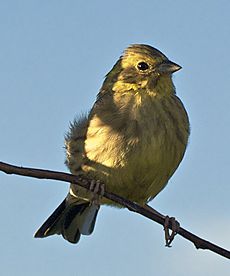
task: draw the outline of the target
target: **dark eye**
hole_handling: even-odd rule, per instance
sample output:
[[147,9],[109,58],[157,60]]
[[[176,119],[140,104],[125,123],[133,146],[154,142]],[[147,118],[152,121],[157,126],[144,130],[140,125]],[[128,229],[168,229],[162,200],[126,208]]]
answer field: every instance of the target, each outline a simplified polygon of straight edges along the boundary
[[137,68],[142,71],[144,71],[148,69],[149,67],[149,65],[145,62],[140,62],[137,64]]

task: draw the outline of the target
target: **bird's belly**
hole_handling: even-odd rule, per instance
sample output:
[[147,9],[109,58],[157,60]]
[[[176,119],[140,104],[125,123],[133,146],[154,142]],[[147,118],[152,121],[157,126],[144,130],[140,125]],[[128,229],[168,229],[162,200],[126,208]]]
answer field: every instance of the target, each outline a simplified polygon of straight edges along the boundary
[[[142,204],[154,197],[163,189],[183,158],[188,138],[188,123],[186,115],[181,106],[179,109],[174,101],[170,101],[171,106],[166,110],[162,109],[162,103],[157,101],[145,102],[142,109],[137,109],[135,114],[124,114],[119,117],[112,117],[110,122],[106,123],[97,114],[92,118],[89,125],[85,142],[85,153],[88,161],[82,166],[83,170],[94,178],[101,180],[106,184],[106,190]],[[105,200],[105,203],[112,203]],[[173,113],[168,112],[173,109]]]
[[[99,179],[105,182],[107,191],[112,192],[128,199],[142,204],[148,201],[149,198],[155,197],[165,186],[181,160],[185,148],[179,148],[178,143],[172,145],[166,136],[163,140],[151,135],[132,143],[129,141],[123,141],[121,137],[119,138],[101,141],[100,147],[96,147],[91,151],[88,152],[88,158],[91,160],[95,160],[98,162],[91,162],[90,166],[86,167],[86,171],[88,171],[92,177]],[[102,203],[107,204],[115,204],[105,198]]]

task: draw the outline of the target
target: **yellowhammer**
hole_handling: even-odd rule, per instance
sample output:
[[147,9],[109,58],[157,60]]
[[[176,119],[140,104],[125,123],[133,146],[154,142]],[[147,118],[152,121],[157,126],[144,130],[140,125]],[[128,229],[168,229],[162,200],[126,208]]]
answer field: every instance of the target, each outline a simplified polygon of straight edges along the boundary
[[[180,66],[170,61],[163,53],[148,45],[136,44],[127,48],[111,70],[106,76],[105,80],[97,96],[96,101],[88,115],[80,118],[73,123],[66,138],[66,163],[72,174],[78,175],[85,174],[104,183],[106,191],[111,192],[143,205],[153,198],[164,188],[182,160],[187,145],[189,133],[189,120],[183,104],[176,95],[175,88],[172,81],[172,73],[179,70]],[[40,228],[34,236],[40,238],[55,234],[60,234],[71,243],[77,243],[82,235],[89,235],[93,231],[99,206],[92,201],[92,193],[75,185],[70,185],[70,190],[66,198]],[[101,196],[99,203],[114,205],[116,204]]]

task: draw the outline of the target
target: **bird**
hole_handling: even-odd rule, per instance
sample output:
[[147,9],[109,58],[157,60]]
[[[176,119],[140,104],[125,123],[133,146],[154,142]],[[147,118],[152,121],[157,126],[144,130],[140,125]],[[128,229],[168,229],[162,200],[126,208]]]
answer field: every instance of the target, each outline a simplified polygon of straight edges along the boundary
[[[91,184],[104,183],[104,189],[141,205],[146,206],[157,194],[163,190],[183,159],[187,147],[190,131],[190,125],[188,115],[182,102],[176,94],[176,90],[172,80],[172,74],[183,67],[171,61],[159,50],[151,46],[143,44],[131,44],[124,51],[109,73],[107,74],[93,106],[89,112],[80,116],[71,123],[70,128],[65,138],[66,158],[65,162],[71,173],[77,177],[84,175],[96,180]],[[118,204],[101,196],[96,199],[92,192],[71,183],[69,191],[64,200],[36,232],[34,236],[39,239],[55,234],[62,235],[68,242],[76,244],[80,239],[81,235],[89,235],[93,232],[98,212],[101,205],[108,205],[122,208]]]

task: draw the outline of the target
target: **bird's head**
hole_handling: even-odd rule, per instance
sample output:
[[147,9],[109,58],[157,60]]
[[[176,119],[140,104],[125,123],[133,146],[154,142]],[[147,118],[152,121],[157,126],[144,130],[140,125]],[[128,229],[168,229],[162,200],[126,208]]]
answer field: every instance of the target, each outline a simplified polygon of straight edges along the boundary
[[169,60],[165,55],[155,48],[147,45],[141,44],[133,44],[126,49],[121,57],[108,74],[106,78],[105,83],[112,85],[112,90],[116,92],[122,92],[131,90],[136,92],[144,90],[162,94],[163,93],[174,93],[174,87],[171,78],[171,74],[181,69],[181,66]]

